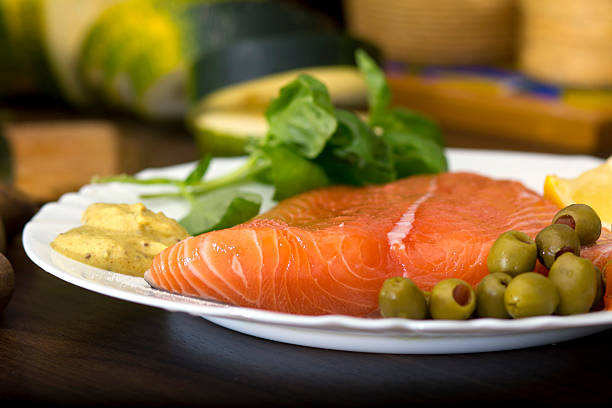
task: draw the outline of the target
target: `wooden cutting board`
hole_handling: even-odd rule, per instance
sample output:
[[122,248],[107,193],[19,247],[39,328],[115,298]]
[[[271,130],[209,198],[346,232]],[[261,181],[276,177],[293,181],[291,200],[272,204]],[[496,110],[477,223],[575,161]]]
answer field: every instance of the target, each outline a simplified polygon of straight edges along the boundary
[[585,154],[603,157],[612,156],[612,108],[583,108],[570,105],[561,101],[518,94],[498,92],[484,92],[461,83],[451,84],[447,81],[430,81],[415,75],[401,75],[388,77],[395,104],[422,112],[436,119],[444,130],[448,146],[493,149],[501,149],[572,154]]
[[165,166],[195,160],[199,157],[192,137],[187,131],[178,127],[170,127],[130,121],[99,118],[64,117],[60,119],[26,120],[7,121],[3,126],[6,138],[9,142],[13,159],[14,186],[38,202],[56,200],[61,194],[72,191],[76,191],[95,176],[107,176],[122,173],[133,173],[148,167]]

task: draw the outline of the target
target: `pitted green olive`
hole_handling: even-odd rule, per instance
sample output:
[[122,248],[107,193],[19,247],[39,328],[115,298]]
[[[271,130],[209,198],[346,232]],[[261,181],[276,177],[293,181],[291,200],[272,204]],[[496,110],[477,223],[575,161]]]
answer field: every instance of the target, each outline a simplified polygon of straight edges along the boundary
[[552,224],[541,230],[537,235],[535,241],[537,246],[538,258],[546,268],[550,269],[555,259],[565,252],[570,252],[578,256],[580,255],[580,241],[576,231],[569,226],[564,224]]
[[485,276],[479,283],[476,288],[476,314],[480,317],[503,318],[510,318],[504,303],[504,293],[512,278],[511,276],[505,273],[496,272]]
[[594,210],[589,206],[585,204],[572,204],[559,211],[554,217],[552,223],[555,224],[564,224],[569,226],[575,230],[579,238],[581,245],[589,245],[597,241],[600,236],[602,224],[600,218]]
[[559,303],[559,294],[557,289],[553,282],[543,275],[535,272],[527,272],[519,275],[512,279],[505,291],[504,298],[505,307],[509,314],[514,318],[520,318],[553,314]]
[[524,272],[533,271],[534,269],[537,257],[537,245],[528,235],[522,232],[512,230],[503,233],[499,236],[490,249],[487,259],[487,266],[490,273],[505,273],[514,276]]
[[565,315],[585,313],[590,310],[596,297],[598,281],[600,277],[592,263],[587,259],[579,257],[571,253],[566,253],[558,257],[553,264],[549,272],[548,277],[555,285],[559,293],[560,301],[556,311],[556,314]]
[[476,297],[473,289],[468,283],[460,279],[451,278],[440,281],[436,284],[431,292],[429,304],[429,310],[432,318],[437,319],[465,320],[469,318],[475,310],[476,302]]
[[424,319],[427,314],[427,304],[426,299],[422,291],[410,279],[399,276],[390,278],[385,280],[379,293],[379,304],[380,312],[383,317],[399,317],[413,319]]

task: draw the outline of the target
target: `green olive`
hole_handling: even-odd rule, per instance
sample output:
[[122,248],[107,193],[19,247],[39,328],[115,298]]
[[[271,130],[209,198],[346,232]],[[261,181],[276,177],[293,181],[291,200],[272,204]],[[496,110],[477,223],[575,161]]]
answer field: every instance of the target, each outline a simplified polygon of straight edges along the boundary
[[432,318],[437,319],[465,320],[469,318],[475,310],[476,302],[476,297],[473,289],[468,283],[460,279],[450,278],[438,282],[433,288],[430,295],[429,310]]
[[485,276],[479,283],[476,288],[476,312],[479,317],[504,318],[510,318],[504,303],[504,294],[508,285],[513,277],[505,273],[496,272]]
[[588,312],[591,308],[595,299],[597,291],[597,281],[600,279],[595,268],[590,260],[575,255],[571,253],[564,253],[554,262],[549,272],[548,277],[555,285],[559,293],[560,300],[557,308],[556,313],[562,315],[578,314]]
[[553,282],[543,275],[535,272],[530,272],[521,274],[512,279],[505,291],[504,298],[505,307],[511,317],[516,318],[521,318],[533,316],[550,315],[554,313],[559,303],[559,294],[557,289]]
[[566,252],[571,252],[579,256],[581,247],[579,238],[575,230],[564,224],[552,224],[541,230],[537,235],[535,240],[538,252],[538,259],[546,268],[550,269],[553,263],[557,257]]
[[589,206],[585,204],[572,204],[559,211],[554,217],[552,223],[555,224],[564,224],[569,226],[575,230],[579,238],[581,245],[589,245],[597,241],[600,236],[602,226],[600,218],[594,210]]
[[512,230],[503,233],[499,236],[490,249],[487,259],[487,266],[490,273],[505,273],[514,276],[524,272],[533,271],[534,269],[537,257],[537,247],[535,242],[526,234],[522,232]]
[[380,312],[383,317],[399,317],[413,319],[424,319],[427,314],[427,305],[425,297],[423,293],[412,280],[399,276],[385,279],[379,294],[379,302]]

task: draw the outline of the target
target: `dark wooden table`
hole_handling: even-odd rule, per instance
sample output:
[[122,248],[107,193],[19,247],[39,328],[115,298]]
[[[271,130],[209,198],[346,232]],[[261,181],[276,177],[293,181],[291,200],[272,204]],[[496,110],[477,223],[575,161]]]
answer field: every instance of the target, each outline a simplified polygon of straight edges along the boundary
[[71,285],[39,269],[27,258],[17,238],[7,251],[16,273],[16,291],[0,319],[0,406],[6,402],[54,405],[96,406],[100,405],[149,406],[368,406],[446,403],[456,405],[478,402],[543,402],[557,405],[609,403],[612,331],[558,344],[512,351],[453,355],[402,355],[343,352],[295,346],[261,339],[234,332],[187,314],[175,313],[111,298]]
[[[558,344],[513,351],[450,355],[403,355],[354,353],[295,346],[247,336],[218,326],[200,318],[123,301],[85,290],[58,279],[35,266],[27,257],[18,236],[9,247],[8,254],[16,273],[16,289],[8,306],[0,315],[0,407],[8,406],[7,402],[37,406],[273,406],[393,406],[449,404],[455,406],[478,402],[500,403],[535,402],[559,405],[609,404],[609,387],[612,382],[612,331]],[[192,153],[187,143],[180,160],[187,161]]]

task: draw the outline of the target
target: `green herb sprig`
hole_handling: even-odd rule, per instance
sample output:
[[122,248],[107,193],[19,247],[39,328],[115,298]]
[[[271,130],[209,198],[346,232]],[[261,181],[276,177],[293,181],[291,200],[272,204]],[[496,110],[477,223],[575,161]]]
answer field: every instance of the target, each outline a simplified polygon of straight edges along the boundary
[[353,112],[334,108],[326,86],[312,76],[302,74],[281,89],[278,97],[271,102],[265,113],[269,128],[264,138],[250,146],[248,158],[243,165],[234,171],[215,179],[203,180],[212,158],[205,156],[184,180],[160,178],[140,179],[125,175],[98,180],[102,182],[116,181],[143,184],[167,184],[177,186],[178,192],[142,196],[147,198],[177,196],[186,198],[191,204],[191,211],[179,221],[193,235],[238,224],[255,216],[260,208],[262,198],[235,188],[241,184],[256,181],[272,185],[274,189],[274,200],[281,200],[312,189],[333,184],[346,184],[359,186],[384,183],[415,174],[447,171],[447,160],[444,153],[444,140],[436,123],[422,115],[402,108],[391,108],[391,93],[383,71],[377,65],[362,49],[355,54],[357,64],[364,77],[368,90],[369,118],[365,121]]

